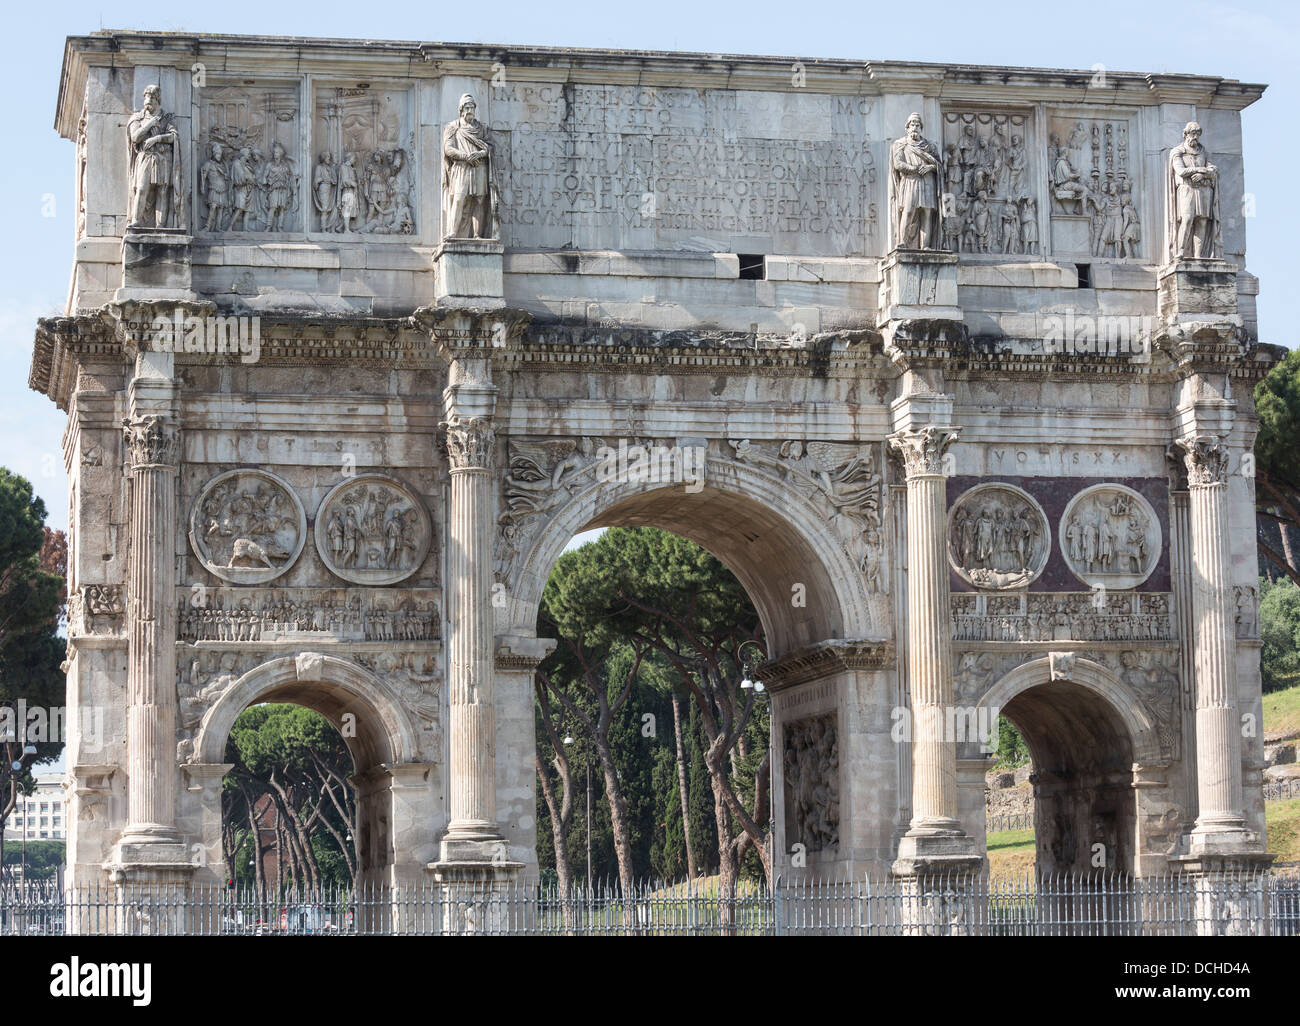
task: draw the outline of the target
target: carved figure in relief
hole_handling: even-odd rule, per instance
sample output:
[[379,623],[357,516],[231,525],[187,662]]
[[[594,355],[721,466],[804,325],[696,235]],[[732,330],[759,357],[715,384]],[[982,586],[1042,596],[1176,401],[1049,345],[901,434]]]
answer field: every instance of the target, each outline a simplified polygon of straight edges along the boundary
[[499,201],[496,183],[495,153],[489,131],[475,116],[476,103],[472,94],[463,94],[458,107],[459,117],[445,126],[442,140],[443,238],[497,238]]
[[1038,227],[1036,199],[1031,196],[1023,196],[1020,201],[1020,214],[1021,252],[1026,254],[1037,253],[1038,247]]
[[1050,176],[1052,196],[1062,212],[1079,214],[1083,212],[1083,203],[1089,192],[1082,182],[1080,172],[1072,166],[1067,148],[1060,143],[1060,137],[1054,133],[1050,136],[1050,146],[1052,157],[1052,166]]
[[1219,185],[1219,170],[1209,159],[1208,152],[1201,143],[1201,126],[1195,122],[1189,122],[1183,130],[1183,143],[1170,151],[1168,166],[1166,204],[1170,260],[1193,258],[1198,259],[1221,258],[1222,250]]
[[1020,214],[1015,201],[1009,200],[1004,203],[1000,217],[1002,241],[1002,252],[1007,254],[1019,252],[1019,234]]
[[338,170],[338,231],[349,232],[356,230],[354,224],[359,214],[359,200],[358,195],[359,185],[355,162],[355,154],[348,152],[345,156]]
[[794,722],[784,726],[785,750],[783,756],[785,771],[787,829],[790,838],[806,845],[809,851],[819,851],[837,846],[840,817],[839,798],[839,756],[835,717],[831,714]]
[[263,201],[267,231],[279,232],[284,230],[285,216],[296,208],[298,177],[282,145],[278,141],[273,144],[271,160],[263,167],[259,183],[263,191]]
[[281,498],[263,485],[251,492],[246,488],[240,490],[238,478],[231,478],[211,490],[202,500],[200,537],[208,559],[214,565],[232,569],[260,567],[275,570],[284,565],[294,552],[298,539],[297,517],[281,512]]
[[338,173],[335,167],[332,154],[328,151],[323,151],[313,172],[313,203],[318,216],[320,231],[336,231],[339,214],[338,205]]
[[203,165],[200,172],[200,192],[204,197],[208,210],[205,227],[208,232],[221,231],[230,203],[230,175],[224,160],[224,148],[220,142],[213,142],[210,148],[210,157]]
[[162,110],[160,88],[156,84],[144,88],[142,109],[132,114],[126,127],[130,154],[129,190],[130,194],[130,226],[146,228],[181,228],[183,180],[179,135],[172,116]]
[[953,509],[949,529],[949,552],[951,561],[961,576],[981,588],[1007,588],[1024,586],[1040,573],[1046,560],[1047,530],[1045,519],[1029,498],[1005,486],[979,488],[961,497]]
[[913,249],[937,249],[941,243],[941,219],[940,188],[945,179],[941,157],[937,148],[922,136],[923,123],[919,114],[913,113],[907,118],[907,135],[892,142],[890,152],[891,196],[894,230],[893,237],[896,247]]
[[233,210],[229,226],[229,231],[252,230],[253,226],[249,223],[250,215],[256,215],[257,189],[257,159],[254,152],[251,148],[246,147],[241,149],[231,164],[230,173],[233,201]]

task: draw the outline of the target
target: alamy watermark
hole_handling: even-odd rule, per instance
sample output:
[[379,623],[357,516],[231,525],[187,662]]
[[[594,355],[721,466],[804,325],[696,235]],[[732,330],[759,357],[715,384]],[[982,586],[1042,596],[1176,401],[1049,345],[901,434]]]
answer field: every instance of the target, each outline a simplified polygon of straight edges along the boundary
[[131,322],[127,326],[142,345],[155,352],[238,356],[241,362],[247,364],[259,362],[261,350],[261,328],[259,315],[188,315],[178,308],[171,317],[159,315],[151,321]]
[[1063,314],[1049,315],[1044,318],[1044,350],[1049,353],[1150,357],[1154,318],[1148,315],[1135,315],[1077,314],[1071,310]]
[[596,451],[596,479],[602,483],[619,483],[682,484],[687,493],[697,493],[704,487],[706,470],[705,444],[665,445],[646,445],[620,440],[616,449],[609,446],[601,446]]

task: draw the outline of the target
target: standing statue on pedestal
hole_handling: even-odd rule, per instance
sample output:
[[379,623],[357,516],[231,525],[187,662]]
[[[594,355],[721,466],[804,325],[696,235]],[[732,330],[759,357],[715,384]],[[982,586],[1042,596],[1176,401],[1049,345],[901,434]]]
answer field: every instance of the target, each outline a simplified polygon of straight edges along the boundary
[[1170,151],[1168,168],[1166,204],[1169,259],[1175,261],[1182,259],[1218,259],[1222,257],[1221,223],[1219,191],[1219,170],[1209,161],[1208,152],[1200,143],[1201,127],[1197,122],[1189,122],[1183,130],[1184,142]]
[[179,137],[172,115],[162,112],[160,86],[150,85],[144,89],[142,110],[133,113],[127,124],[128,143],[130,150],[129,201],[130,227],[145,228],[183,228],[181,205],[183,175]]
[[499,194],[495,178],[495,156],[489,129],[475,118],[476,104],[472,95],[464,94],[460,100],[458,118],[445,126],[442,139],[443,238],[468,238],[495,239],[499,237],[498,213]]
[[919,114],[913,112],[907,120],[907,135],[892,142],[890,150],[891,210],[893,221],[893,241],[896,248],[937,250],[942,248],[940,193],[944,179],[943,164],[937,147],[922,136],[923,123]]

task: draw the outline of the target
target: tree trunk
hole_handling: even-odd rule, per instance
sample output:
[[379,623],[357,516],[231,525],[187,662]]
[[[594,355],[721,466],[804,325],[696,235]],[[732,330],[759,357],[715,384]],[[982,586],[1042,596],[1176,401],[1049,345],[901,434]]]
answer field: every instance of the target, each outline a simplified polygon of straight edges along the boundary
[[684,839],[686,851],[688,880],[697,878],[698,872],[692,844],[688,795],[688,778],[681,718],[681,696],[674,690],[671,694],[672,707],[674,723],[678,785],[682,815]]
[[622,791],[611,749],[604,731],[599,731],[595,739],[597,753],[604,775],[606,792],[610,807],[614,847],[624,896],[628,898],[634,893],[635,883],[632,860],[633,856],[627,819],[628,815],[627,801]]

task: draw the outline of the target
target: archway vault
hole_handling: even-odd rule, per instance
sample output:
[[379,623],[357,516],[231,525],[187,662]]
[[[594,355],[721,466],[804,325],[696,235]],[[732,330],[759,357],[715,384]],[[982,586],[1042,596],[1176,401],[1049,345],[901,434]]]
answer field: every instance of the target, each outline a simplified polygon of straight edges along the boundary
[[359,774],[378,766],[417,762],[419,755],[419,733],[408,711],[382,678],[351,661],[332,656],[309,652],[271,659],[251,669],[235,681],[205,713],[195,737],[196,762],[223,763],[227,740],[239,714],[251,705],[266,702],[282,702],[300,705],[318,711],[338,727],[349,713],[355,717],[355,731],[342,732]]
[[736,461],[710,458],[703,488],[689,493],[683,486],[614,481],[590,484],[545,511],[543,522],[533,527],[506,585],[510,598],[502,626],[514,634],[530,635],[534,630],[538,608],[549,572],[571,538],[583,530],[615,526],[653,526],[685,537],[713,553],[734,573],[758,609],[772,658],[824,640],[882,638],[889,633],[887,621],[873,605],[860,572],[833,526],[808,496],[772,475]]
[[[1108,720],[1122,732],[1125,741],[1130,747],[1133,763],[1150,766],[1165,762],[1156,726],[1137,697],[1106,666],[1070,652],[1065,658],[1055,654],[1028,661],[1009,671],[980,698],[977,706],[991,716],[1009,707],[1017,698],[1035,689],[1048,689],[1039,695],[1048,700],[1052,694],[1068,696],[1072,690],[1079,689],[1092,699],[1091,703],[1079,703],[1078,708],[1086,708],[1098,735],[1102,720]],[[1054,707],[1056,716],[1066,716],[1070,711],[1057,702]],[[1044,701],[1041,707],[1046,713],[1052,704]]]

